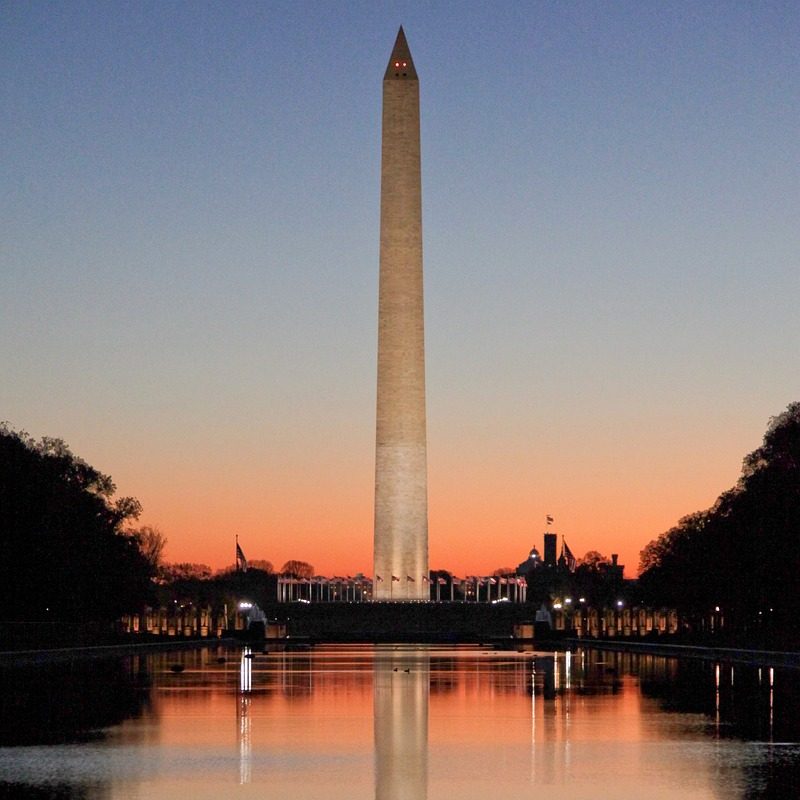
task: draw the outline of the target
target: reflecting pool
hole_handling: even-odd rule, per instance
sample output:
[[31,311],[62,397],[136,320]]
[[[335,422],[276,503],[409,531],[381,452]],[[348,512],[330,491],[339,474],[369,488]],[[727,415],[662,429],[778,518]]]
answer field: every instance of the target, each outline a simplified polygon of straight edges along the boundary
[[585,650],[569,653],[518,652],[476,647],[328,646],[268,652],[209,648],[104,661],[2,669],[2,704],[0,718],[0,798],[218,800],[222,798],[377,798],[381,800],[510,797],[581,800],[790,798],[800,795],[800,675],[794,671]]

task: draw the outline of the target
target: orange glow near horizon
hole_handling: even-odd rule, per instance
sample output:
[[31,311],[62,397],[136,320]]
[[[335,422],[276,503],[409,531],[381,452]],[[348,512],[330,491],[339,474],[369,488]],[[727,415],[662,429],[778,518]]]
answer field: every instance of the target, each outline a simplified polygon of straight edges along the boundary
[[[541,550],[547,513],[556,518],[550,530],[564,537],[576,558],[594,549],[607,556],[617,552],[628,577],[636,577],[640,549],[686,514],[710,506],[721,491],[736,481],[735,460],[722,456],[686,473],[673,467],[675,462],[691,458],[689,453],[670,453],[671,464],[659,463],[656,458],[620,461],[616,471],[585,458],[575,467],[566,456],[544,458],[540,464],[535,456],[501,458],[496,450],[495,461],[469,462],[457,451],[429,462],[429,533],[431,569],[447,569],[460,576],[489,573],[500,567],[517,567],[534,545]],[[320,575],[372,575],[372,462],[363,452],[361,460],[351,456],[338,470],[332,458],[320,460],[304,469],[299,463],[259,470],[252,462],[237,469],[226,463],[204,473],[199,465],[167,472],[169,465],[147,473],[147,480],[137,495],[146,509],[140,523],[157,525],[168,540],[163,558],[169,562],[197,562],[217,569],[233,564],[236,534],[248,559],[269,559],[277,570],[289,559],[308,561]],[[120,482],[121,487],[134,482],[133,475]]]

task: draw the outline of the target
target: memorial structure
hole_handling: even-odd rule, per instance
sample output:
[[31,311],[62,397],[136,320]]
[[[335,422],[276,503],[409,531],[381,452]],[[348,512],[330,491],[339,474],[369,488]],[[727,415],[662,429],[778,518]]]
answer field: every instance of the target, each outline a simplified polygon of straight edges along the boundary
[[419,81],[405,36],[401,26],[383,79],[378,364],[376,437],[373,599],[385,601],[429,600],[426,431],[423,296]]

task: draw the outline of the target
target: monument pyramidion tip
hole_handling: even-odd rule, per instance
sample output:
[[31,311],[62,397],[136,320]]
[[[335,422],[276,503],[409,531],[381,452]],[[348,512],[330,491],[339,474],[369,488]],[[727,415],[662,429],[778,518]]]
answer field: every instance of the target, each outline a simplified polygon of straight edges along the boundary
[[388,80],[402,78],[413,80],[417,80],[417,75],[402,25],[400,26],[387,68],[386,72],[384,76],[384,80]]

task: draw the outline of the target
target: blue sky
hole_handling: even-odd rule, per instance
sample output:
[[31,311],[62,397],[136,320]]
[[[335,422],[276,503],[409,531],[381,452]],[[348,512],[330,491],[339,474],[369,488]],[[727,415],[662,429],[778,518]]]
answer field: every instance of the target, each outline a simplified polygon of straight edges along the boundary
[[620,550],[631,569],[639,548],[685,513],[707,506],[736,479],[743,455],[758,445],[768,418],[798,398],[800,203],[800,7],[795,3],[242,3],[5,3],[0,8],[2,218],[0,324],[0,417],[36,435],[59,435],[145,505],[145,520],[164,527],[172,559],[212,561],[237,531],[258,557],[341,563],[331,541],[352,540],[353,571],[370,563],[376,324],[381,79],[399,23],[405,28],[421,81],[432,562],[461,571],[489,570],[526,553],[550,513],[575,552]]

